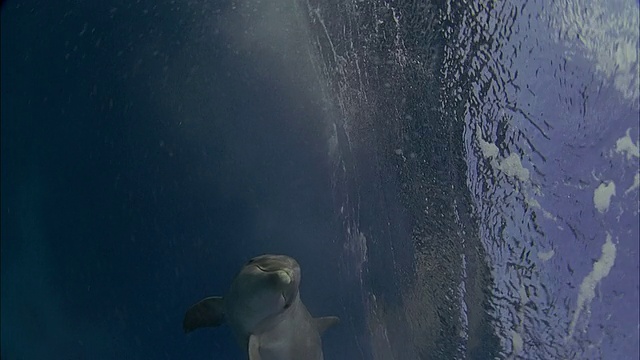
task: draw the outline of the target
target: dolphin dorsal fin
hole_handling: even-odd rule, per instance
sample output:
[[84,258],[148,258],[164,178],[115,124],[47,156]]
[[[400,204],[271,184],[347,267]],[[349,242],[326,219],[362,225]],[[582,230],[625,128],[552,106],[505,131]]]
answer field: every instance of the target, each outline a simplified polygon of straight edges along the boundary
[[261,360],[261,356],[259,352],[259,340],[257,336],[253,334],[251,334],[249,338],[248,349],[249,360]]
[[215,327],[220,325],[225,322],[224,307],[224,302],[222,297],[219,297],[209,297],[202,300],[190,307],[186,312],[183,323],[183,328],[186,333],[202,327]]
[[334,316],[327,316],[329,317],[325,317],[315,318],[313,320],[315,325],[320,335],[326,330],[330,327],[338,323],[339,323],[340,319],[338,317]]

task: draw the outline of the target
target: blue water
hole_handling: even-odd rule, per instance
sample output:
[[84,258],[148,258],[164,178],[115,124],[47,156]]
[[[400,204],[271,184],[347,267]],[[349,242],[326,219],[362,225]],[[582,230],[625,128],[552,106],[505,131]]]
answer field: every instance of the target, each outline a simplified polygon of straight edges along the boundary
[[[204,296],[224,294],[242,263],[260,253],[283,253],[295,257],[302,266],[302,299],[314,316],[338,315],[343,321],[324,335],[325,359],[634,359],[638,357],[638,188],[633,185],[638,175],[638,5],[634,1],[555,3],[549,1],[442,3],[419,2],[233,1],[42,2],[8,0],[1,9],[1,357],[6,360],[59,359],[245,359],[227,328],[207,329],[184,335],[181,325],[185,309]],[[598,188],[614,183],[617,191],[603,206]],[[613,246],[614,258],[604,254]]]
[[[318,117],[318,104],[287,88],[299,80],[274,80],[246,56],[226,50],[228,40],[211,32],[193,38],[191,20],[199,10],[146,3],[77,4],[73,2],[60,5],[37,2],[8,2],[2,13],[2,359],[131,359],[224,358],[243,358],[227,331],[205,331],[186,337],[182,332],[182,316],[189,305],[204,296],[225,292],[239,266],[252,256],[266,252],[287,253],[304,263],[304,276],[315,281],[304,288],[308,307],[318,315],[336,313],[345,316],[339,297],[325,291],[340,276],[332,268],[339,255],[326,163]],[[214,8],[205,14],[215,21]],[[220,4],[220,12],[231,5]]]

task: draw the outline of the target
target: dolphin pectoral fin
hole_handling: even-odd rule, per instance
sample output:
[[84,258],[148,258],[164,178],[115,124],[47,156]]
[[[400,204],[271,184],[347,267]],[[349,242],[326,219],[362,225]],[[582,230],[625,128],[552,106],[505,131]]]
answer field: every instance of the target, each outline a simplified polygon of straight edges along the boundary
[[330,327],[339,323],[340,321],[339,317],[333,316],[327,316],[329,317],[314,318],[313,320],[316,327],[320,335]]
[[186,334],[187,333],[202,327],[215,327],[220,325],[225,322],[224,307],[224,302],[222,297],[209,297],[200,301],[189,308],[186,313],[183,322],[183,328]]
[[252,334],[249,338],[248,349],[249,360],[261,360],[261,356],[259,352],[259,340],[257,336]]

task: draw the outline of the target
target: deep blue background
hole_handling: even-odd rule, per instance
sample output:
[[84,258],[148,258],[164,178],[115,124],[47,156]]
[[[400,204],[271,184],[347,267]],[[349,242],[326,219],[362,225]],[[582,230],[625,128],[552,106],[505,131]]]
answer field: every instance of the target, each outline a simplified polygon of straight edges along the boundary
[[[322,104],[307,93],[290,90],[311,88],[301,69],[292,68],[287,76],[278,76],[277,64],[261,61],[229,46],[220,14],[229,11],[230,2],[175,6],[154,1],[128,2],[67,1],[10,1],[2,7],[2,359],[9,360],[45,358],[68,359],[166,359],[243,358],[226,329],[206,330],[183,336],[180,322],[187,306],[205,296],[223,292],[244,260],[263,252],[286,253],[298,258],[303,268],[303,298],[316,316],[335,314],[345,318],[344,295],[335,293],[340,250],[332,207]],[[353,320],[326,336],[327,357],[348,356],[346,339],[354,327]]]

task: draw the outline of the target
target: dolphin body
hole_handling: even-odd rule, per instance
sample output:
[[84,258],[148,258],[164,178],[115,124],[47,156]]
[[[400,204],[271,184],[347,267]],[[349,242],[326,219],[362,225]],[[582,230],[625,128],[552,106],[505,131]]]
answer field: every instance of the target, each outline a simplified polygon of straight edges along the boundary
[[235,277],[227,295],[223,297],[208,297],[190,307],[186,312],[183,324],[186,333],[202,327],[215,327],[225,323],[229,325],[241,346],[247,350],[249,360],[323,360],[321,335],[326,329],[340,321],[337,317],[313,318],[300,299],[299,288],[301,274],[299,265],[295,259],[284,255],[261,255],[250,260]]

